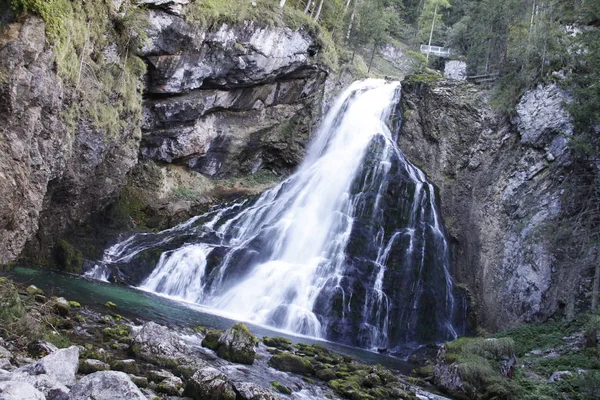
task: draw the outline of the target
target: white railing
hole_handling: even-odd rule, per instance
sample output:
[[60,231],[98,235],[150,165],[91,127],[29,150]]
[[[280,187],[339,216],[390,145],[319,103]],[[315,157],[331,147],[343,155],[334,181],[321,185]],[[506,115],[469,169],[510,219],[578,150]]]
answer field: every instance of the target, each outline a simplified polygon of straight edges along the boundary
[[437,46],[421,45],[420,48],[420,52],[424,54],[432,54],[441,57],[448,57],[452,55],[452,51],[450,48],[446,48]]

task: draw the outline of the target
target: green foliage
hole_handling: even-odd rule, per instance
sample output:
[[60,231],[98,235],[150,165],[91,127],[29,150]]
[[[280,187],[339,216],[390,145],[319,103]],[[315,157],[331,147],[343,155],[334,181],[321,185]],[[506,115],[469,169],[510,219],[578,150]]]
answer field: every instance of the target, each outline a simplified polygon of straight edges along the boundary
[[286,395],[290,395],[292,394],[292,390],[286,386],[276,381],[272,381],[271,384],[272,387],[279,392]]
[[[112,15],[112,3],[108,0],[89,1],[85,2],[65,0],[12,0],[12,7],[19,12],[29,12],[37,14],[46,22],[46,33],[49,41],[53,44],[58,74],[68,85],[74,89],[72,107],[63,113],[63,119],[72,129],[78,124],[89,124],[95,128],[105,132],[108,140],[121,134],[123,128],[130,125],[132,120],[141,120],[141,77],[145,71],[145,64],[133,54],[133,50],[145,41],[145,21],[142,11],[126,2],[123,6],[124,17]],[[116,43],[115,57],[106,57],[104,51]],[[116,21],[113,26],[113,17]]]
[[194,189],[189,187],[183,186],[179,186],[174,192],[174,196],[181,199],[188,200],[193,200],[198,197],[198,192]]
[[54,250],[54,256],[55,266],[60,270],[67,272],[79,274],[81,271],[83,264],[83,254],[77,249],[70,244],[70,243],[63,239],[56,244]]
[[432,45],[443,45],[445,41],[445,25],[443,21],[443,12],[451,7],[449,0],[425,0],[424,6],[418,21],[418,36],[422,44],[423,43],[429,43],[432,27],[433,25],[433,34]]
[[534,323],[525,325],[521,327],[506,330],[496,335],[498,337],[508,337],[513,339],[515,343],[515,352],[518,356],[522,356],[526,353],[536,349],[542,350],[560,345],[563,337],[571,335],[582,329],[583,324],[581,321],[586,317],[582,317],[575,321],[550,321],[543,323]]
[[4,326],[4,324],[11,324],[20,320],[23,316],[25,312],[25,308],[17,290],[12,283],[7,281],[0,284],[0,320]]
[[67,348],[71,346],[72,344],[68,336],[63,333],[55,332],[49,332],[45,334],[44,339],[45,340],[55,345],[56,347],[61,348]]

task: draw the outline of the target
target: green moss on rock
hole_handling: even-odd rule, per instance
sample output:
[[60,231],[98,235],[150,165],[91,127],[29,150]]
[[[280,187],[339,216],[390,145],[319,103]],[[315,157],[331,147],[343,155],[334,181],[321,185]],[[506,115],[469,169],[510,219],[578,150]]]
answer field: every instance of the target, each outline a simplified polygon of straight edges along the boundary
[[215,351],[218,349],[219,345],[219,338],[223,332],[224,331],[213,329],[209,329],[206,334],[202,341],[202,346],[210,349]]
[[81,273],[83,264],[83,254],[69,243],[65,240],[61,240],[55,245],[53,253],[54,265],[57,269],[67,272],[79,274]]
[[267,337],[263,337],[263,342],[266,346],[271,347],[272,347],[283,350],[291,350],[293,349],[291,340],[281,337],[275,337],[271,338]]
[[276,381],[272,381],[271,384],[272,387],[279,392],[286,395],[290,395],[292,394],[292,390],[286,386]]
[[305,357],[301,357],[297,355],[288,353],[280,353],[273,356],[269,361],[270,366],[281,371],[288,372],[296,373],[306,375],[312,375],[314,371],[313,366],[309,359]]

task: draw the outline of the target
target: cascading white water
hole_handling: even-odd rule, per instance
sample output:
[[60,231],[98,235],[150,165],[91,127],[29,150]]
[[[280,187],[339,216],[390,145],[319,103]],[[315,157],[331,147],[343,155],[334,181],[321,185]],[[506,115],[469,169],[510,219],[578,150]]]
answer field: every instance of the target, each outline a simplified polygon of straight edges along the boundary
[[[215,210],[162,233],[137,235],[107,250],[104,265],[128,263],[151,249],[164,248],[156,266],[139,286],[143,289],[206,305],[250,321],[306,335],[344,340],[344,335],[352,334],[362,338],[355,343],[365,347],[389,347],[391,335],[395,341],[419,341],[414,333],[423,322],[423,313],[432,312],[436,320],[433,337],[456,337],[453,321],[455,310],[453,287],[449,269],[448,247],[434,201],[433,186],[427,182],[423,173],[406,160],[396,145],[394,134],[387,125],[400,96],[399,83],[380,80],[365,80],[354,84],[343,93],[327,114],[298,171],[276,187],[265,192],[253,202],[238,203]],[[394,198],[396,186],[404,188],[399,200]],[[390,221],[396,207],[399,211],[398,221]],[[399,203],[393,206],[386,205],[390,201]],[[118,269],[125,274],[127,266]],[[390,286],[389,279],[398,280]]]

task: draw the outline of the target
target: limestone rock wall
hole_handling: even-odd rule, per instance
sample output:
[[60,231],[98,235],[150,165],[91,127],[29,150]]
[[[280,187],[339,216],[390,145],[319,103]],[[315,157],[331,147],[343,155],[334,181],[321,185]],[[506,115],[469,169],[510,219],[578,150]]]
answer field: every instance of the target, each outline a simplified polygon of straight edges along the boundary
[[444,81],[430,86],[404,83],[402,100],[404,121],[399,139],[401,148],[414,163],[422,168],[438,189],[443,217],[453,240],[452,249],[456,280],[473,292],[473,316],[485,328],[496,330],[528,321],[543,320],[558,313],[571,313],[579,307],[586,273],[581,264],[575,264],[562,260],[552,238],[552,231],[570,203],[577,200],[564,197],[564,181],[572,161],[566,143],[565,132],[570,132],[570,121],[561,103],[568,98],[555,87],[541,87],[525,95],[517,108],[517,117],[511,122],[497,117],[489,107],[485,92],[468,83]]
[[56,236],[73,226],[84,221],[91,213],[99,211],[111,201],[125,184],[127,174],[136,162],[140,136],[139,124],[133,121],[125,125],[118,135],[111,136],[84,120],[77,121],[74,127],[65,123],[63,115],[73,100],[73,88],[63,82],[56,72],[52,49],[47,44],[44,21],[32,15],[21,22],[13,23],[6,27],[0,43],[0,67],[3,77],[0,81],[0,169],[1,173],[0,186],[0,263],[5,263],[17,257],[27,242],[31,240],[33,252],[37,255],[39,248],[50,246]]
[[[320,49],[318,41],[305,30],[246,22],[238,25],[215,24],[210,29],[188,23],[184,17],[187,0],[125,2],[114,0],[110,6],[110,18],[119,18],[122,8],[142,3],[147,22],[146,39],[137,54],[147,64],[147,73],[138,83],[139,97],[144,96],[142,119],[123,114],[119,115],[122,127],[117,135],[108,135],[83,118],[66,123],[64,117],[75,97],[74,90],[57,73],[52,46],[46,38],[44,21],[34,16],[21,16],[18,22],[10,23],[16,16],[4,20],[0,46],[0,265],[20,256],[27,242],[27,255],[42,259],[51,252],[55,242],[118,199],[125,186],[130,194],[141,198],[143,207],[181,219],[222,198],[212,180],[249,177],[262,170],[274,176],[285,176],[301,161],[315,122],[319,118],[327,72],[315,59]],[[98,50],[118,64],[123,54],[108,48]],[[166,189],[156,190],[156,176],[166,183]],[[264,182],[258,180],[250,192],[265,188]],[[236,190],[227,188],[228,195]]]

